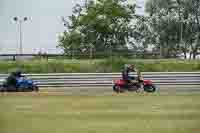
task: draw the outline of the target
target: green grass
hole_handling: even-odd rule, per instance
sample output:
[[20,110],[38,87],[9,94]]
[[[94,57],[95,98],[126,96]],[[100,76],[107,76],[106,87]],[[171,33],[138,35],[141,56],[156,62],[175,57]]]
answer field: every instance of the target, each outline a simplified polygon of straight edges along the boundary
[[13,61],[0,61],[0,73],[8,73],[20,68],[24,73],[74,73],[76,72],[81,73],[85,73],[92,72],[90,73],[101,72],[121,72],[121,70],[124,64],[135,64],[138,69],[143,72],[181,72],[186,71],[190,72],[191,71],[193,72],[200,71],[200,60],[189,60],[167,59],[132,59],[120,58],[112,57],[114,58],[104,59],[84,60],[85,59],[79,60],[65,60],[57,59],[59,60],[54,59],[48,60],[37,60]]
[[199,133],[200,129],[200,94],[141,94],[129,93],[117,95],[118,94],[96,95],[72,95],[56,94],[52,93],[41,93],[37,94],[31,93],[23,94],[25,93],[13,94],[0,94],[0,133],[74,133],[145,133]]

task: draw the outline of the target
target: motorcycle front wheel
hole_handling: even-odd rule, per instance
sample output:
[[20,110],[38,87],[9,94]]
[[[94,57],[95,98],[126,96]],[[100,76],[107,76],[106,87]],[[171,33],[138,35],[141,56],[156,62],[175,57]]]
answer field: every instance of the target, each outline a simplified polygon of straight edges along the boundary
[[120,87],[122,86],[116,85],[113,86],[113,91],[117,93],[123,93],[125,91]]
[[147,92],[152,93],[156,91],[156,89],[155,85],[151,84],[153,85],[145,85],[144,87],[144,91]]

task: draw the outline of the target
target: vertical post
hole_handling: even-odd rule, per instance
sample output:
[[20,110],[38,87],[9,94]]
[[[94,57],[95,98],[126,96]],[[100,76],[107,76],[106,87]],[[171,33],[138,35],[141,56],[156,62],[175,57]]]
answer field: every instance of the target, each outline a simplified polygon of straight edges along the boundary
[[46,59],[48,62],[49,57],[47,53],[46,55]]
[[20,44],[19,49],[19,54],[22,55],[23,54],[23,50],[22,39],[22,35],[23,37],[22,32],[22,23],[28,20],[29,19],[27,17],[22,18],[24,19],[17,18],[19,17],[14,17],[13,20],[18,24],[19,21],[19,40],[20,38],[19,43],[20,43],[19,46]]
[[90,46],[90,55],[89,56],[91,60],[93,56],[93,52],[91,44]]
[[85,7],[88,8],[88,0],[85,0]]
[[181,35],[180,33],[181,37],[181,40],[180,40],[182,44],[183,40],[182,41],[183,37],[183,23],[181,21]]
[[74,58],[74,47],[72,45],[71,56],[72,61]]
[[20,20],[19,23],[20,37],[20,52],[19,50],[21,56],[23,53],[22,39],[22,20]]
[[16,57],[17,56],[13,55],[13,61],[16,61]]
[[162,58],[162,46],[160,42],[160,58]]
[[110,42],[110,49],[109,54],[110,52],[110,56],[112,59],[112,46]]

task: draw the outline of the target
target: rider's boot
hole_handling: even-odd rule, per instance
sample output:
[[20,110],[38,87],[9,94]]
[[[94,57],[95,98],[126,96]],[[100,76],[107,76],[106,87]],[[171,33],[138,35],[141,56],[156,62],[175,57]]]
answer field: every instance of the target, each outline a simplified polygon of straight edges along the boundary
[[140,86],[140,91],[143,92],[144,92],[144,87],[143,82]]

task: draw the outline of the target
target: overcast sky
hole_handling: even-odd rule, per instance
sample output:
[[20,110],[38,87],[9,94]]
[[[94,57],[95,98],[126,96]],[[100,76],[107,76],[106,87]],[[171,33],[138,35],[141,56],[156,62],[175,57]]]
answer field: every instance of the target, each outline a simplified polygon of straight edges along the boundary
[[[62,51],[55,47],[58,43],[58,37],[59,33],[63,32],[64,28],[61,20],[61,16],[70,16],[72,13],[72,7],[78,2],[79,3],[83,1],[79,0],[0,0],[0,53],[19,53],[19,26],[12,18],[15,16],[22,18],[27,15],[28,19],[29,20],[23,23],[23,49],[24,53],[36,53],[41,50],[44,52],[53,53],[57,53]],[[137,2],[140,6],[144,6],[144,0],[137,0]],[[143,9],[136,11],[139,13],[143,13]]]

